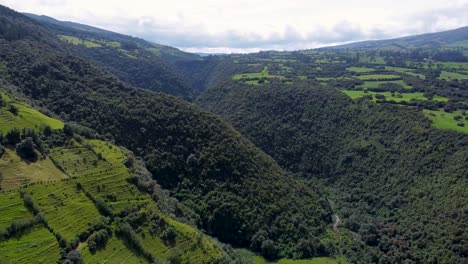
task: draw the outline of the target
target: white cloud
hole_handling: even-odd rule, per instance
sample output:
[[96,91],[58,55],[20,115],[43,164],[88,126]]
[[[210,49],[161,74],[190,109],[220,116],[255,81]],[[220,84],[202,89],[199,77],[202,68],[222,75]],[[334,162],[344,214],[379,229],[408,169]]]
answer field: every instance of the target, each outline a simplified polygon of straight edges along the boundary
[[198,1],[184,0],[158,1],[142,0],[125,1],[95,0],[0,0],[0,3],[20,11],[47,15],[62,20],[68,20],[96,26],[122,33],[138,36],[160,43],[175,46],[191,51],[252,51],[274,49],[286,50],[310,48],[344,42],[393,37],[449,29],[468,25],[468,0],[422,0],[416,1],[398,0],[386,1],[368,0],[329,0],[325,1],[309,0],[202,0]]

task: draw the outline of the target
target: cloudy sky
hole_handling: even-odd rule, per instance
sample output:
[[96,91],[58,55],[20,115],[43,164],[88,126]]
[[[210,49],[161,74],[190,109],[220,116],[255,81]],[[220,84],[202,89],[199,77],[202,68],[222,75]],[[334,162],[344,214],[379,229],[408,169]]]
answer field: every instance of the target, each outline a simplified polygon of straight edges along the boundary
[[174,46],[190,52],[251,52],[261,50],[291,50],[317,47],[370,39],[381,39],[451,29],[468,25],[468,0],[328,0],[324,1],[310,0],[155,0],[134,0],[130,1],[108,0],[0,0],[0,3],[18,11],[52,16],[57,19],[77,22],[143,38],[159,43]]

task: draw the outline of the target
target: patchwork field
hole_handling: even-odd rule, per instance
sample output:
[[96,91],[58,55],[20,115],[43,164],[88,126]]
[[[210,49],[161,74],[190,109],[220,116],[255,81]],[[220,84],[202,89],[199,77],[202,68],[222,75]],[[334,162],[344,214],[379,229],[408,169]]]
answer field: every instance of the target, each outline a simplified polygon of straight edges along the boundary
[[269,68],[265,66],[261,72],[255,73],[246,73],[234,75],[232,78],[234,80],[243,81],[247,84],[254,85],[258,85],[262,83],[269,83],[268,79],[274,79],[272,78],[280,79],[284,79],[284,76],[278,75],[273,75],[269,74],[268,69]]
[[425,79],[425,76],[422,74],[414,72],[414,70],[412,69],[407,68],[395,67],[386,66],[385,69],[391,71],[398,73],[402,73],[410,75],[421,78],[421,79]]

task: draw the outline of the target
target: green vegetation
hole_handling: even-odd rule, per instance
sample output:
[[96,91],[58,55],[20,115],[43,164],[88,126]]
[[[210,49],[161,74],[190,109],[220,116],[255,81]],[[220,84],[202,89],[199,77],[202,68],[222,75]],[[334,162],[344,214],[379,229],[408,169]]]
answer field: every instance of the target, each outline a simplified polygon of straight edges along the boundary
[[[382,41],[313,50],[229,55],[201,57],[143,40],[82,25],[29,15],[33,20],[0,6],[0,76],[4,91],[0,100],[1,160],[0,169],[10,170],[9,175],[0,174],[2,185],[11,191],[0,193],[0,216],[0,252],[7,243],[10,253],[14,243],[22,243],[33,231],[44,230],[39,239],[53,238],[48,245],[56,253],[47,260],[66,263],[81,256],[88,262],[175,263],[232,263],[276,261],[280,263],[338,262],[361,263],[462,263],[466,258],[466,216],[467,135],[443,128],[465,128],[468,94],[465,64],[468,60],[462,32],[435,38],[433,34],[389,42]],[[141,87],[191,100],[198,96],[196,103],[224,119],[176,98],[140,89]],[[68,124],[51,123],[38,113],[26,113],[30,105],[49,116],[58,116]],[[237,254],[230,246],[250,249],[255,255]],[[196,227],[228,244],[222,246],[199,231]],[[352,100],[338,88],[356,98],[369,94],[373,100]],[[337,215],[341,220],[337,228],[332,230]],[[15,253],[5,261],[23,256]]]
[[12,190],[29,183],[50,181],[59,180],[67,178],[65,174],[56,167],[49,157],[33,162],[21,159],[13,150],[6,148],[5,153],[0,159],[0,170],[4,178],[0,180],[0,189],[5,190]]
[[37,227],[32,230],[18,239],[15,238],[4,241],[0,241],[0,257],[2,262],[9,263],[47,263],[54,262],[60,258],[60,251],[55,237],[44,227]]
[[264,83],[269,83],[269,79],[280,79],[280,80],[284,79],[284,77],[280,75],[270,75],[268,71],[268,67],[264,67],[262,71],[257,73],[247,73],[234,75],[232,78],[234,80],[243,81],[247,84],[252,85],[258,85]]
[[424,109],[423,111],[426,116],[431,119],[434,127],[441,129],[445,129],[457,131],[465,133],[468,133],[468,121],[466,113],[467,112],[457,111],[450,113],[440,110],[435,111],[433,110],[428,110]]
[[422,79],[425,79],[425,76],[423,74],[415,73],[413,69],[397,67],[394,67],[386,66],[385,69],[390,71],[394,71],[394,72],[407,74],[413,76],[418,77]]
[[[354,99],[360,98],[366,96],[372,96],[374,101],[380,99],[376,95],[384,96],[385,100],[389,101],[392,100],[396,102],[403,102],[401,101],[409,102],[412,100],[429,100],[421,93],[402,93],[380,92],[364,91],[358,90],[360,91],[352,90],[340,90],[344,93]],[[437,101],[444,102],[448,101],[448,98],[440,97],[441,96],[436,96],[431,99]]]
[[444,80],[456,80],[454,79],[461,80],[468,79],[468,75],[458,73],[454,72],[442,71],[439,77],[439,79]]
[[0,229],[5,228],[13,222],[18,220],[27,219],[33,216],[23,205],[24,201],[17,192],[6,192],[1,194],[0,195],[0,210],[1,214],[0,221]]
[[61,35],[59,35],[59,38],[64,41],[70,44],[75,45],[82,45],[86,47],[87,48],[98,48],[102,47],[100,44],[93,41],[87,40],[83,40],[79,38],[71,36]]
[[[344,230],[351,230],[350,242],[334,242],[321,237],[320,242],[330,248],[337,248],[350,263],[374,263],[378,260],[396,263],[409,259],[423,263],[434,261],[453,263],[459,262],[464,257],[459,249],[463,243],[464,225],[460,225],[448,212],[461,216],[466,208],[466,167],[467,149],[459,147],[467,144],[467,135],[462,133],[452,133],[432,128],[429,121],[418,109],[389,104],[377,104],[364,100],[351,100],[338,90],[327,87],[306,84],[287,87],[272,83],[268,86],[250,89],[237,83],[229,83],[209,90],[198,99],[197,103],[206,109],[223,116],[251,140],[269,154],[284,168],[298,176],[310,179],[310,184],[328,189],[336,211],[342,220]],[[402,100],[409,100],[409,97],[423,99],[423,93],[410,93]],[[444,241],[455,237],[458,241],[450,240],[453,247],[443,247]],[[361,95],[364,91],[351,91]]]
[[369,75],[363,75],[355,77],[357,78],[364,81],[371,81],[376,80],[374,81],[389,80],[401,79],[401,77],[397,75],[391,74],[371,74]]
[[373,68],[361,67],[350,67],[345,69],[347,70],[347,71],[359,73],[364,73],[376,71],[377,70]]
[[[49,126],[53,129],[58,129],[63,128],[63,122],[53,118],[47,116],[24,103],[19,102],[14,99],[10,96],[3,92],[0,95],[6,103],[5,107],[0,107],[0,129],[4,134],[14,128],[20,129],[27,128],[32,128],[38,130],[42,130],[45,126]],[[9,112],[9,106],[13,106],[17,109],[16,113]]]
[[406,89],[410,89],[413,88],[404,82],[405,81],[400,80],[396,80],[398,81],[365,81],[364,84],[357,86],[363,88],[363,89],[376,88],[383,84],[396,84],[401,86]]

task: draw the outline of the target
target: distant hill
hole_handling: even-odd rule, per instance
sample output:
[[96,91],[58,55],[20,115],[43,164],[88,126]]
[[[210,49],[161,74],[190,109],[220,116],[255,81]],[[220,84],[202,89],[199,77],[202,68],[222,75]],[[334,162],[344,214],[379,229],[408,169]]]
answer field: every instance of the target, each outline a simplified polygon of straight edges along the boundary
[[439,47],[449,45],[455,46],[457,45],[464,46],[468,45],[467,38],[468,40],[468,27],[463,27],[457,29],[434,33],[430,33],[385,40],[372,40],[353,43],[331,47],[325,48],[323,49],[340,49],[371,48],[376,48],[391,47],[400,48],[423,47]]
[[124,35],[90,26],[72,22],[60,21],[50,17],[31,14],[24,14],[39,22],[57,35],[63,42],[68,43],[71,49],[79,55],[93,60],[106,68],[123,80],[133,85],[152,90],[178,96],[187,100],[191,100],[193,96],[193,91],[186,77],[183,77],[173,65],[176,62],[182,60],[196,60],[200,59],[199,55],[184,52],[175,48],[150,42],[142,39]]

